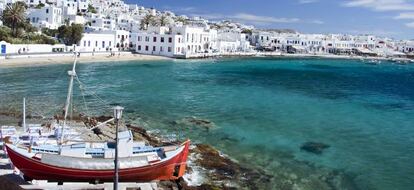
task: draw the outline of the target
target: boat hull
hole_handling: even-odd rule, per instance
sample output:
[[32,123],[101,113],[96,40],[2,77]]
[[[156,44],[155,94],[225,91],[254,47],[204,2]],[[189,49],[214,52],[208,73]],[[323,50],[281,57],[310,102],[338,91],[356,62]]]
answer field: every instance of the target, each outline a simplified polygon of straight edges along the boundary
[[[8,146],[6,146],[9,157],[14,166],[22,172],[26,180],[44,180],[62,182],[112,182],[114,178],[114,170],[91,170],[67,168],[50,165],[44,163],[34,158],[29,158],[19,153]],[[124,182],[145,182],[157,180],[174,180],[183,176],[186,169],[186,162],[188,155],[190,142],[188,141],[183,144],[184,148],[177,154],[168,160],[162,161],[141,167],[122,169],[119,170],[119,181]]]

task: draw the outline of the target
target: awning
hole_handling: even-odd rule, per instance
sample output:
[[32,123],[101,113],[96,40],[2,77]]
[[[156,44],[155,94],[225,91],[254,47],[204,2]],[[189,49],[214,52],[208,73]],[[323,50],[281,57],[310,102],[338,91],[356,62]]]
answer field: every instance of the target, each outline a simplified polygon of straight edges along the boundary
[[376,54],[376,53],[366,48],[357,48],[357,52],[358,51],[365,54]]
[[296,50],[306,50],[306,48],[302,46],[291,46]]

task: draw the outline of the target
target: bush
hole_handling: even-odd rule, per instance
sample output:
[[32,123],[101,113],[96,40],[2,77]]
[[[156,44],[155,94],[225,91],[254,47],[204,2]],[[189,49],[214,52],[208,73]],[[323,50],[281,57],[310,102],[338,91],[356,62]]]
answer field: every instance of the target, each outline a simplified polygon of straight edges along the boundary
[[41,31],[42,33],[48,36],[55,37],[57,36],[58,32],[58,30],[56,29],[42,28]]
[[11,30],[11,29],[5,26],[1,26],[3,27],[0,27],[0,41],[8,41],[11,36],[12,31]]

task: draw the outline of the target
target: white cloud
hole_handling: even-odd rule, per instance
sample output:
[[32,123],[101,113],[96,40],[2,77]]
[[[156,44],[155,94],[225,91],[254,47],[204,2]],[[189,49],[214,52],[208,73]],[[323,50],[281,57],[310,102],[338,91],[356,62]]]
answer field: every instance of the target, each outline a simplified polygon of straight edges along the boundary
[[264,16],[260,16],[251,14],[243,13],[239,13],[229,17],[229,18],[237,20],[250,22],[255,23],[293,23],[301,21],[299,20],[301,19],[295,18],[280,18]]
[[227,15],[211,13],[212,14],[193,14],[190,16],[197,16],[211,20],[224,20],[222,19],[228,20],[232,20],[236,21],[250,24],[263,25],[268,25],[278,23],[296,23],[301,21],[301,19],[297,18],[291,18],[277,17],[263,16],[245,13],[239,13],[231,15]]
[[319,24],[320,25],[326,23],[324,21],[320,20],[313,20],[309,23],[315,24]]
[[194,7],[176,7],[166,6],[161,7],[166,10],[168,10],[176,12],[186,12],[184,13],[192,12],[196,12],[198,9]]
[[[414,12],[406,12],[409,11],[414,11],[414,2],[409,2],[406,0],[350,0],[344,3],[343,2],[343,6],[350,7],[360,7],[369,9],[375,11],[389,11],[396,12],[400,13],[396,16],[392,18],[398,20],[405,19],[414,19]],[[414,23],[406,23],[405,26],[412,28],[414,28]]]
[[414,28],[414,22],[410,22],[412,23],[406,23],[405,25],[410,28]]
[[350,0],[343,4],[344,6],[349,7],[361,7],[370,9],[376,11],[405,11],[414,10],[414,4],[409,2],[405,0]]
[[319,1],[320,0],[299,0],[298,3],[301,4],[306,4],[315,3]]
[[390,31],[379,29],[374,29],[370,30],[348,30],[343,32],[357,35],[366,34],[381,36],[389,36],[401,34],[401,32],[394,31]]
[[405,13],[401,13],[397,16],[393,18],[395,19],[414,19],[414,12],[403,12]]

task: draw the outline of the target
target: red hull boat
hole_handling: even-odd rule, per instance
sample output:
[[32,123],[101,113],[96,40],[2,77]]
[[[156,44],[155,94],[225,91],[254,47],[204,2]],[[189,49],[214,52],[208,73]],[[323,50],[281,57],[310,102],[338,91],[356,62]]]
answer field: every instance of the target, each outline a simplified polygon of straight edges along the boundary
[[[98,170],[93,170],[64,167],[47,164],[42,162],[42,159],[35,156],[31,157],[28,157],[19,151],[17,146],[7,144],[6,149],[9,157],[13,165],[21,171],[26,180],[44,180],[62,182],[109,182],[113,181],[114,175],[114,169]],[[150,163],[147,166],[119,169],[119,181],[126,182],[146,182],[156,180],[174,180],[183,176],[186,169],[186,162],[189,150],[190,141],[187,141],[178,147],[177,148],[178,152],[171,156],[159,161]]]

